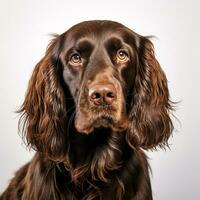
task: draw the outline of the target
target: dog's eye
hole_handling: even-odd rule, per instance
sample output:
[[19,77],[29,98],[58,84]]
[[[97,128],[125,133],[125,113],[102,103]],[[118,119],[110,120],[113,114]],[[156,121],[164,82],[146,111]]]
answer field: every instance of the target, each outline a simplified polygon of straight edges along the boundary
[[117,62],[125,62],[129,59],[128,54],[125,50],[121,49],[117,51]]
[[81,56],[77,53],[76,53],[72,55],[70,59],[70,62],[75,65],[78,65],[82,63],[82,61]]

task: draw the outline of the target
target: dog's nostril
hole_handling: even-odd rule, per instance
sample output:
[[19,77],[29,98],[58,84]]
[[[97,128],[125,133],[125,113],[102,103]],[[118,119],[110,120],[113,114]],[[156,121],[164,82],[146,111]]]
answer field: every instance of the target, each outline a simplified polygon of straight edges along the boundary
[[90,97],[92,99],[100,99],[101,98],[101,94],[98,92],[93,92]]
[[114,98],[115,96],[113,92],[108,92],[106,96],[106,97],[110,98]]
[[113,91],[107,91],[107,92],[104,98],[105,98],[104,101],[105,101],[107,105],[111,105],[115,99],[115,96]]

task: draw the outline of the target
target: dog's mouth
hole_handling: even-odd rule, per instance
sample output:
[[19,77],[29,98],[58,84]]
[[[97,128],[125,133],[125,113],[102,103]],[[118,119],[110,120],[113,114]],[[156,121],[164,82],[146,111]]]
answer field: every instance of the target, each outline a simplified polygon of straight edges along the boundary
[[76,110],[75,123],[75,127],[78,132],[88,134],[92,133],[94,130],[103,128],[110,129],[116,132],[121,132],[127,129],[128,125],[128,119],[125,106],[119,99],[111,104],[102,103],[98,105],[96,105],[90,102],[86,101],[84,101],[84,95],[79,101],[77,104]]
[[127,120],[125,117],[118,119],[112,115],[111,114],[101,113],[101,114],[90,116],[92,117],[87,116],[83,116],[83,114],[78,114],[75,120],[75,126],[78,131],[79,132],[87,134],[93,133],[94,129],[108,128],[114,131],[119,132],[124,131],[127,127]]

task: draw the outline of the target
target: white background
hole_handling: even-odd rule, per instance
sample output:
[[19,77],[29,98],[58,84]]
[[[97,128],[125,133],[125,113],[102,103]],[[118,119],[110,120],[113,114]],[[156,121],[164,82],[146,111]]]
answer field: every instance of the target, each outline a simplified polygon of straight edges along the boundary
[[176,132],[174,131],[173,137],[170,141],[172,150],[154,152],[150,152],[149,155],[153,173],[152,178],[152,185],[155,200],[200,200],[200,129],[199,105],[200,103],[200,64],[199,59],[200,55],[200,4],[198,1],[186,0],[152,0],[144,1],[124,0],[120,1],[114,0],[103,0],[99,1],[91,0],[78,1],[56,0],[1,0],[0,3],[0,193],[4,190],[13,174],[19,167],[30,159],[33,153],[29,153],[18,134],[17,128],[18,116],[13,112],[19,107],[23,100],[28,81],[35,65],[44,54],[47,45],[50,39],[48,34],[55,33],[61,33],[67,30],[71,26],[81,21],[93,19],[108,19],[118,21],[126,25],[135,31],[143,35],[154,35],[158,37],[153,40],[157,57],[168,77],[172,100],[177,101],[181,101],[178,105],[175,114],[181,123],[175,121]]

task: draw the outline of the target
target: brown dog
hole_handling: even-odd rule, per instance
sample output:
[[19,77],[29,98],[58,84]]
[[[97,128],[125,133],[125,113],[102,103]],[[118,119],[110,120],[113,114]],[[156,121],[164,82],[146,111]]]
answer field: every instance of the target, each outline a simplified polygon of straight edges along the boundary
[[172,108],[169,96],[166,78],[154,54],[153,46],[148,37],[144,37],[136,33],[119,23],[110,21],[87,21],[74,26],[64,33],[53,39],[44,56],[35,68],[31,78],[24,102],[20,111],[22,115],[21,119],[23,135],[28,145],[37,151],[34,158],[17,172],[7,189],[0,198],[2,200],[90,200],[94,199],[113,200],[151,200],[152,196],[147,158],[142,149],[150,149],[165,146],[173,128],[169,115]]

